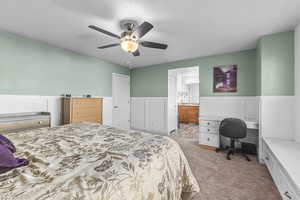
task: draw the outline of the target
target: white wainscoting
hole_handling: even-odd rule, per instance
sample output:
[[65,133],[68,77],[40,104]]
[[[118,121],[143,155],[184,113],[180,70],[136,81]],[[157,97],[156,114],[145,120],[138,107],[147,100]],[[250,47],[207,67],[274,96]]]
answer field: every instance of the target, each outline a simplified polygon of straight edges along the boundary
[[295,30],[295,71],[294,75],[295,85],[294,83],[295,89],[295,112],[294,110],[295,118],[295,133],[294,137],[297,142],[300,143],[300,101],[300,25],[299,23]]
[[[151,132],[167,133],[168,122],[167,117],[167,109],[168,97],[131,97],[131,128],[139,130],[143,130]],[[255,121],[259,121],[259,97],[200,97],[200,116],[209,116],[232,117],[236,117],[241,118],[247,120]]]
[[62,97],[58,96],[47,96],[49,97],[44,97],[46,102],[47,102],[47,111],[51,113],[51,125],[52,127],[56,126],[61,125],[62,121]]
[[[51,112],[51,126],[57,126],[61,124],[62,97],[58,96],[40,96],[18,95],[0,95],[0,114],[16,113],[29,112]],[[112,97],[103,97],[103,124],[108,125],[112,125]]]
[[103,97],[103,124],[106,125],[112,126],[112,120],[113,104],[112,97]]
[[200,116],[211,116],[230,117],[234,117],[243,119],[249,121],[259,121],[259,97],[253,96],[250,97],[246,96],[237,96],[235,97],[200,97]]
[[167,134],[167,104],[168,100],[167,97],[132,97],[131,100],[131,128],[133,129],[146,131],[150,132],[157,133]]
[[146,99],[144,98],[136,98],[132,97],[131,100],[131,128],[139,130],[146,130],[146,122],[145,118],[146,112],[145,114],[146,108]]
[[294,96],[263,96],[259,98],[261,98],[260,113],[260,131],[262,137],[270,137],[290,140],[294,140]]
[[263,150],[264,152],[262,139],[267,137],[283,139],[288,140],[294,140],[294,133],[295,129],[294,122],[295,124],[294,115],[294,102],[295,96],[260,96],[260,112],[259,116],[260,122],[259,121],[260,126],[259,131],[260,135],[259,146],[259,159],[261,163],[264,163],[263,157]]

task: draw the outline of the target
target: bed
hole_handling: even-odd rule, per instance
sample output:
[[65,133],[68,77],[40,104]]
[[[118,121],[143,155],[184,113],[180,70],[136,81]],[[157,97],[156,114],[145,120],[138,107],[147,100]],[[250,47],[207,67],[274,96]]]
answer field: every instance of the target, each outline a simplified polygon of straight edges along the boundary
[[3,134],[13,141],[17,148],[16,156],[29,159],[30,163],[27,167],[18,168],[4,174],[0,174],[0,200],[7,200],[106,200],[182,200],[182,195],[191,196],[199,191],[199,186],[179,145],[170,138],[137,131],[119,129],[94,123],[77,123],[68,125],[51,128],[43,128]]

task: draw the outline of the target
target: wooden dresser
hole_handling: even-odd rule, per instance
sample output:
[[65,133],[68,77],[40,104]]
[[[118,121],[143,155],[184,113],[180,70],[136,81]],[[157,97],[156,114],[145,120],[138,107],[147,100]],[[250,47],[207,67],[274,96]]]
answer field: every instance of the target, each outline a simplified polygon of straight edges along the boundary
[[197,105],[191,105],[179,104],[178,108],[179,116],[179,122],[182,123],[199,123],[199,106]]
[[102,123],[102,109],[103,99],[101,98],[64,98],[63,101],[63,123],[65,124],[83,122],[94,122],[103,124]]

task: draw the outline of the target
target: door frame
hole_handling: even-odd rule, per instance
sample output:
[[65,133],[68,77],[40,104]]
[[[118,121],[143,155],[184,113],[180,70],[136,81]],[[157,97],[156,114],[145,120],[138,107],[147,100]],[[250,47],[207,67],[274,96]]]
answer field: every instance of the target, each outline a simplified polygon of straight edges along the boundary
[[[172,76],[171,73],[173,70],[168,70],[168,89],[167,106],[167,121],[166,119],[167,126],[167,131],[169,136],[174,130],[175,132],[178,128],[178,107],[179,106],[175,105],[176,106],[175,110],[176,120],[175,118],[176,124],[175,129],[172,128],[171,130],[170,125],[170,115],[171,117],[170,112],[170,88],[169,79],[172,78],[170,79],[175,79],[175,91],[177,94],[177,76]],[[177,102],[176,94],[177,95],[176,93],[175,95],[175,99],[176,97],[175,101]],[[175,104],[177,104],[176,102]]]
[[114,113],[114,109],[115,105],[114,101],[115,97],[113,96],[115,96],[114,87],[114,76],[117,77],[115,76],[126,78],[128,78],[129,82],[129,120],[128,118],[129,122],[129,130],[131,127],[131,93],[130,95],[131,88],[130,84],[131,82],[130,75],[121,74],[117,73],[112,73],[112,112],[111,110],[112,114],[112,126],[114,126],[114,117],[115,119]]
[[[168,69],[168,74],[167,81],[169,78],[169,73],[173,71],[181,71],[186,70],[190,68],[197,68],[198,70],[199,87],[199,107],[200,105],[200,96],[201,98],[200,90],[200,86],[201,82],[200,77],[200,67],[197,65],[189,67],[182,67],[178,68]],[[177,108],[177,112],[176,110],[177,116],[177,126],[175,132],[179,127],[179,119],[178,106]],[[168,104],[167,108],[169,108],[169,84],[168,87],[168,100],[167,102]],[[168,112],[167,114],[168,120],[167,118],[167,123],[169,123],[169,109],[166,111]],[[170,134],[169,131],[169,124],[167,124],[168,135]],[[200,119],[200,113],[199,111],[199,116],[198,116]],[[176,79],[177,81],[177,78]]]

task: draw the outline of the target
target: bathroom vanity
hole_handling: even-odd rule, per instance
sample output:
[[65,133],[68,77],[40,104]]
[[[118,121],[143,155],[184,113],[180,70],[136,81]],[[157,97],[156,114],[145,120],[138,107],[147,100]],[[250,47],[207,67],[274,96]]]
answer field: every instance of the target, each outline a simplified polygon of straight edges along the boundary
[[178,105],[179,123],[194,123],[198,124],[199,122],[199,104],[187,103],[182,103]]

